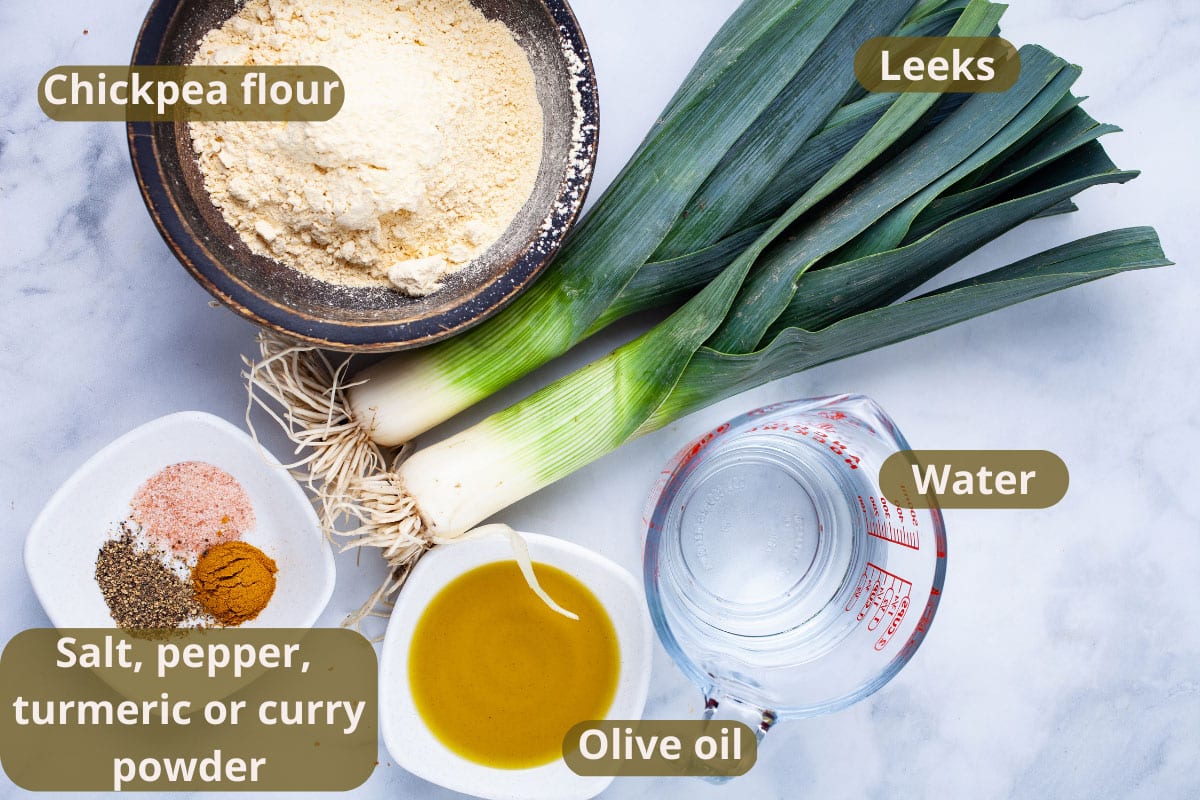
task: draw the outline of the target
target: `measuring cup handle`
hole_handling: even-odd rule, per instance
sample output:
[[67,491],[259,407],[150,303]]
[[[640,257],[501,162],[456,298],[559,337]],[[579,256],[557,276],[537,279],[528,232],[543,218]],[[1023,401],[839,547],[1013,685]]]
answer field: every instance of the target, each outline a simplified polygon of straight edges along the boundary
[[[715,692],[710,692],[705,694],[705,706],[702,718],[707,721],[720,721],[724,720],[745,723],[753,732],[757,742],[761,742],[766,733],[777,722],[777,715],[772,711],[763,709],[735,698]],[[715,784],[722,784],[731,780],[731,776],[710,776],[703,779]],[[743,756],[743,758],[756,758],[756,754]]]

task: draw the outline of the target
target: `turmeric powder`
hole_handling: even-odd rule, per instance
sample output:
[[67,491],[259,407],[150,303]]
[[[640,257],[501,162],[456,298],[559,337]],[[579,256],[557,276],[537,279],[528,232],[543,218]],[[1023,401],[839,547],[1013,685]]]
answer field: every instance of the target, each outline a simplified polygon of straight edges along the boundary
[[276,584],[275,574],[278,570],[276,562],[254,546],[240,541],[226,541],[209,548],[198,560],[191,573],[192,584],[197,600],[221,625],[234,626],[255,618],[266,606],[273,594]]

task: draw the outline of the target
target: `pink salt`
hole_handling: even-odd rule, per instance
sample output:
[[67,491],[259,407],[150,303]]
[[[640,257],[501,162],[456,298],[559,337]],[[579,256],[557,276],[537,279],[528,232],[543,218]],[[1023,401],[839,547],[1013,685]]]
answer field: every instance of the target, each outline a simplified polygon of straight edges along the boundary
[[131,502],[133,519],[140,524],[146,536],[178,552],[197,555],[217,543],[239,539],[254,526],[255,518],[251,503],[243,488],[230,474],[206,462],[190,461],[168,466],[150,478],[138,489]]

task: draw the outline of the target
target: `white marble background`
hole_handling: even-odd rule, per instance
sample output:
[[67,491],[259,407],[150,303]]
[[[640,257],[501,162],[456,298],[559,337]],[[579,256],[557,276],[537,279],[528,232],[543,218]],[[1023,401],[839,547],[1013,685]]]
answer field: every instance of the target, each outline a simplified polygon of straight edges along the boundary
[[[1066,500],[1048,511],[948,512],[950,549],[945,598],[929,638],[904,673],[872,698],[834,716],[783,724],[767,738],[753,773],[719,789],[693,780],[619,779],[605,797],[1178,798],[1200,796],[1200,631],[1194,616],[1200,571],[1199,416],[1197,398],[1200,277],[1195,268],[1200,100],[1200,4],[1186,0],[1014,0],[1003,29],[1015,43],[1040,42],[1086,68],[1078,87],[1094,117],[1126,128],[1104,142],[1119,165],[1145,170],[1130,186],[1096,188],[1080,199],[1081,213],[1029,224],[971,258],[965,268],[993,267],[1067,240],[1127,224],[1155,224],[1178,267],[1115,277],[762,388],[649,436],[512,508],[505,518],[519,528],[554,533],[586,544],[638,571],[640,554],[639,510],[657,470],[678,445],[716,423],[764,401],[847,391],[867,393],[889,410],[915,446],[935,448],[1044,448],[1060,453],[1073,478]],[[25,628],[48,624],[24,573],[20,550],[30,522],[57,485],[93,452],[126,430],[167,412],[199,408],[239,422],[244,404],[238,357],[252,348],[253,328],[210,300],[176,263],[154,230],[136,190],[120,124],[56,124],[44,119],[34,100],[38,78],[53,64],[126,62],[146,0],[3,0],[0,7],[0,364],[7,421],[0,446],[0,643]],[[577,0],[575,5],[593,50],[602,90],[603,132],[597,190],[610,180],[735,0]],[[697,714],[698,696],[659,649],[647,716],[672,719]],[[378,769],[353,797],[447,797],[451,794],[405,774],[382,750]],[[336,625],[378,579],[378,563],[339,560],[339,589],[321,624]],[[613,344],[610,336],[496,398],[493,409]],[[20,792],[0,777],[0,797]]]

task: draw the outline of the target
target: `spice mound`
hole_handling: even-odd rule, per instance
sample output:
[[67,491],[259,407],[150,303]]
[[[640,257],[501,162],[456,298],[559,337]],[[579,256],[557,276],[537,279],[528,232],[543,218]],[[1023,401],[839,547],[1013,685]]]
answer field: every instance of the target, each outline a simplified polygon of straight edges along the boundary
[[164,562],[161,554],[137,544],[132,531],[123,525],[119,537],[105,542],[100,549],[96,562],[95,577],[113,618],[119,628],[135,630],[172,628],[201,615],[202,611],[190,585]]
[[146,480],[132,497],[130,518],[120,524],[117,534],[102,544],[96,562],[95,577],[115,624],[124,629],[173,628],[188,625],[238,625],[259,615],[275,592],[277,564],[257,548],[237,540],[255,526],[255,515],[248,494],[232,475],[211,464],[197,460],[169,465]]
[[275,590],[277,566],[274,560],[252,545],[237,541],[221,543],[207,550],[198,560],[191,573],[192,588],[200,605],[220,623],[228,626],[239,625],[256,617],[266,607]]
[[210,198],[253,253],[274,259],[326,282],[343,285],[391,287],[418,297],[438,291],[445,276],[459,270],[499,239],[533,192],[541,161],[543,117],[530,60],[504,23],[488,19],[468,0],[405,0],[387,3],[370,0],[248,0],[231,19],[202,37],[192,63],[211,65],[320,65],[333,69],[344,83],[345,103],[328,122],[193,122],[188,125],[197,162]]
[[238,539],[255,524],[253,508],[245,491],[233,476],[213,465],[192,460],[168,466],[151,477],[138,489],[131,502],[133,519],[142,526],[142,532],[150,539],[177,552],[191,554],[219,542]]

